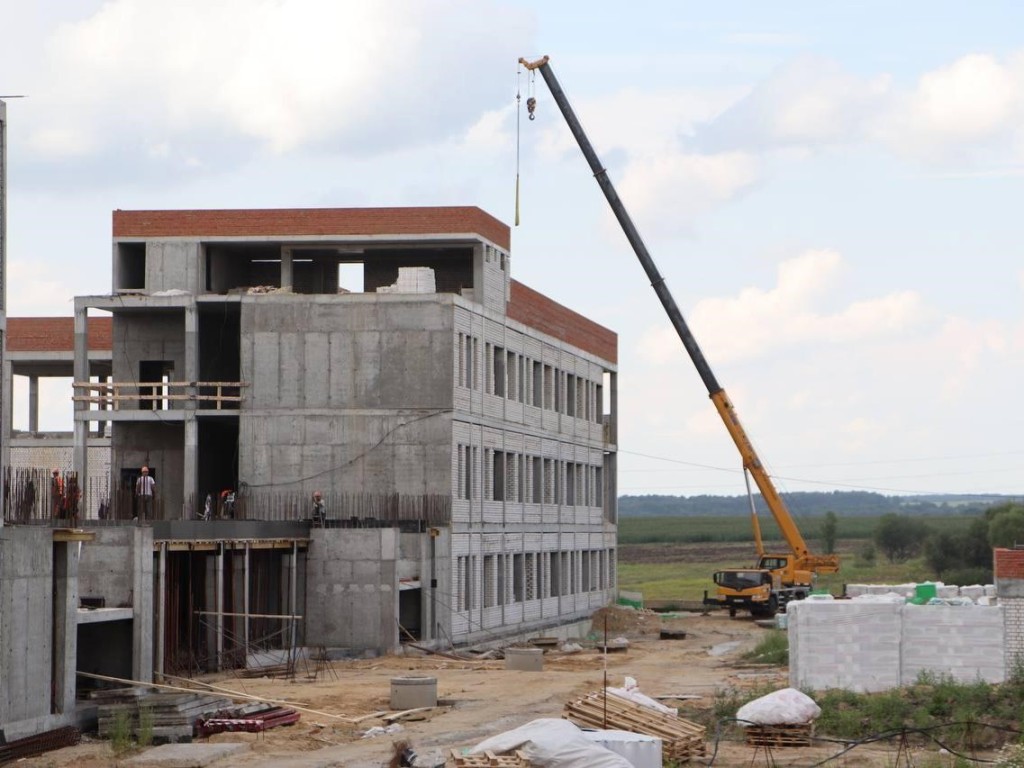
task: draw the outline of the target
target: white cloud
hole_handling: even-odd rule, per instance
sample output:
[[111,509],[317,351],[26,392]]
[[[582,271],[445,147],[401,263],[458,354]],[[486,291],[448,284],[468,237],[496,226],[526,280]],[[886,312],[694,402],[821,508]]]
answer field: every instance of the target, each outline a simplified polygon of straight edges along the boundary
[[887,72],[865,77],[846,72],[837,61],[820,57],[800,57],[786,63],[696,133],[699,147],[717,152],[724,149],[771,151],[793,147],[819,149],[837,144],[879,143],[911,158],[935,161],[969,150],[1002,148],[1006,154],[1024,159],[1024,130],[1019,127],[1024,116],[1024,52],[1000,60],[990,55],[974,54],[961,57],[945,66],[923,73],[912,87],[900,87]]
[[[736,296],[707,298],[698,302],[690,313],[690,324],[701,345],[715,361],[728,363],[764,357],[783,349],[820,344],[846,344],[904,334],[919,326],[928,319],[929,314],[918,294],[912,291],[901,291],[853,302],[835,312],[817,309],[819,304],[834,303],[830,292],[841,276],[843,265],[840,253],[830,250],[810,250],[779,265],[777,284],[769,290],[753,287],[744,288]],[[646,331],[638,347],[648,362],[664,362],[677,352],[680,342],[673,329],[661,327]]]
[[[140,0],[110,0],[89,17],[62,26],[47,40],[45,73],[36,85],[34,148],[42,157],[57,158],[98,151],[185,163],[225,161],[224,148],[246,140],[276,153],[312,148],[364,153],[458,136],[507,95],[492,86],[515,58],[513,49],[532,33],[527,13],[498,2],[387,0],[375,3],[329,0],[189,0],[160,5]],[[167,148],[155,156],[152,147]]]
[[618,187],[624,200],[628,200],[630,210],[644,221],[644,230],[654,232],[669,232],[689,229],[695,220],[716,206],[732,199],[754,185],[760,179],[760,164],[757,157],[743,153],[731,152],[711,155],[676,153],[645,156],[630,162]]
[[712,148],[774,148],[794,146],[819,146],[854,140],[863,133],[865,121],[883,104],[891,85],[888,76],[882,75],[869,79],[859,78],[844,71],[835,61],[815,56],[803,56],[786,63],[698,133],[700,142]]
[[948,67],[924,74],[909,101],[911,128],[915,133],[923,132],[938,138],[950,140],[972,140],[989,135],[1002,127],[1021,98],[1020,83],[1016,82],[1009,71],[991,56],[973,55],[961,58]]
[[7,278],[8,284],[8,314],[12,316],[28,315],[35,316],[70,316],[73,312],[73,303],[69,298],[71,294],[65,281],[68,275],[64,273],[55,274],[45,263],[37,261],[29,262],[9,258]]

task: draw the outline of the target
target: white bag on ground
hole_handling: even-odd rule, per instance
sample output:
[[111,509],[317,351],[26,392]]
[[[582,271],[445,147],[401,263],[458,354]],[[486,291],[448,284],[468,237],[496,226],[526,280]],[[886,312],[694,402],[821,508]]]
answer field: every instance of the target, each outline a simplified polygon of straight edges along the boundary
[[524,752],[531,765],[540,768],[632,768],[631,763],[623,757],[585,737],[576,725],[564,719],[542,718],[485,740],[469,750],[469,754],[480,754],[489,751],[499,754],[519,750]]
[[804,724],[819,718],[822,709],[809,697],[795,688],[785,688],[752,701],[739,708],[736,714],[736,718],[741,726],[756,725],[765,725]]
[[608,694],[630,701],[639,705],[674,717],[678,715],[678,711],[663,704],[652,698],[647,696],[640,691],[636,681],[634,678],[627,676],[624,679],[624,684],[623,688],[619,688],[609,687],[606,689]]

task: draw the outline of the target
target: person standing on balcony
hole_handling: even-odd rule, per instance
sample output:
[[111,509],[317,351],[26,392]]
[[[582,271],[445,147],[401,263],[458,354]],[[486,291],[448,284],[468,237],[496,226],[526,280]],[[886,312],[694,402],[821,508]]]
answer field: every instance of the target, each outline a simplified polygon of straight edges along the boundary
[[55,468],[52,470],[51,481],[50,502],[51,518],[57,519],[63,516],[64,504],[64,482],[59,469]]
[[321,528],[325,527],[326,515],[326,508],[323,500],[321,491],[315,490],[312,496],[312,521],[313,527],[317,527]]
[[149,470],[147,466],[141,467],[141,473],[137,480],[135,489],[137,500],[137,516],[145,520],[151,519],[153,511],[153,502],[155,491],[155,481],[149,474]]

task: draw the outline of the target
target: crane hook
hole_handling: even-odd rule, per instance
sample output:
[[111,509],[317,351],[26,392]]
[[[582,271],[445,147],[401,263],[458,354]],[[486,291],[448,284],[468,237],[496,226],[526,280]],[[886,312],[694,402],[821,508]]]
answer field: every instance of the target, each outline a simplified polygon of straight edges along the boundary
[[536,98],[530,96],[527,100],[528,119],[532,121],[535,120]]

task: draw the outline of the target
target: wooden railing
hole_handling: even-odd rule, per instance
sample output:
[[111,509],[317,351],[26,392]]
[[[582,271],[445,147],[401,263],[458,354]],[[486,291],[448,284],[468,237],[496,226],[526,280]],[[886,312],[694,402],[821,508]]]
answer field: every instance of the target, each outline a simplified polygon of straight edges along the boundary
[[73,382],[75,393],[72,399],[77,402],[84,402],[102,409],[120,411],[123,403],[138,403],[138,410],[163,410],[171,408],[174,402],[195,402],[201,404],[212,404],[216,410],[235,407],[243,400],[241,390],[248,385],[243,382],[196,382],[170,381],[166,382]]

